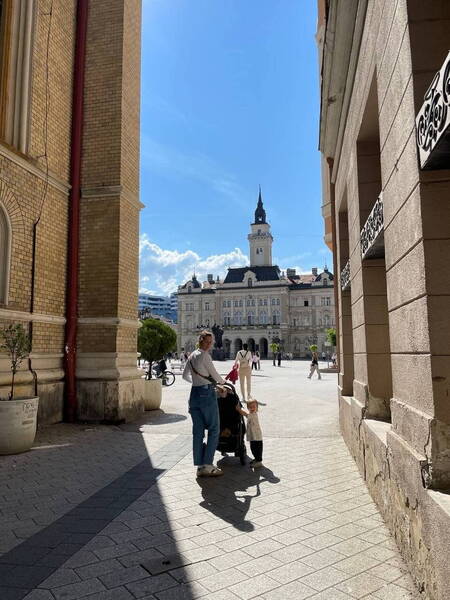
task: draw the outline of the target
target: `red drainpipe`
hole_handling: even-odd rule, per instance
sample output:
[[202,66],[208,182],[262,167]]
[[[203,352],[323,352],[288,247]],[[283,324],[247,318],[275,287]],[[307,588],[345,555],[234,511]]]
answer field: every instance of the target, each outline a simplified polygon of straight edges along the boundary
[[68,235],[68,255],[67,278],[65,347],[65,419],[70,422],[75,422],[77,415],[76,367],[77,345],[78,291],[79,241],[79,221],[81,186],[81,159],[83,120],[83,103],[86,43],[88,16],[88,0],[78,0],[77,6],[73,85],[70,177],[71,190],[69,196]]

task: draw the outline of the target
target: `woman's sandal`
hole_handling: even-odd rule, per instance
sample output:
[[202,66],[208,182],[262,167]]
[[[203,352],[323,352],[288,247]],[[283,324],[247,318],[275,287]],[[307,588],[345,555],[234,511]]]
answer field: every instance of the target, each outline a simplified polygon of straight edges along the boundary
[[215,477],[223,475],[223,471],[220,469],[216,467],[214,467],[210,470],[206,470],[206,469],[202,472],[202,476],[205,477]]

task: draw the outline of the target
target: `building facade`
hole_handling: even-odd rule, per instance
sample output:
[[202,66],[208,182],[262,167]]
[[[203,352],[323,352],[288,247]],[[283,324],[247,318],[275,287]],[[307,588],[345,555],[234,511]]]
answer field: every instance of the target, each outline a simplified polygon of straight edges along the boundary
[[152,295],[144,293],[139,293],[138,309],[140,317],[144,319],[145,315],[149,316],[160,316],[174,323],[177,323],[177,294],[173,293],[169,297]]
[[[0,10],[0,327],[15,321],[23,324],[31,337],[30,359],[23,362],[17,377],[19,395],[39,395],[39,423],[60,421],[69,410],[71,419],[116,421],[131,418],[143,409],[142,384],[136,366],[138,264],[139,174],[140,3],[117,0],[68,0],[60,3],[47,0],[2,0]],[[6,354],[0,355],[0,398],[7,395],[10,378],[10,366]],[[74,387],[70,403],[66,402],[69,386]]]
[[187,351],[194,350],[199,329],[212,327],[215,323],[223,328],[223,348],[227,357],[233,357],[245,342],[251,350],[258,350],[263,358],[269,355],[271,342],[279,343],[283,351],[299,358],[310,355],[309,346],[316,343],[320,350],[331,354],[332,350],[327,344],[326,330],[334,326],[334,308],[333,275],[326,267],[320,274],[315,267],[310,274],[300,275],[292,268],[283,273],[278,266],[272,264],[272,249],[273,239],[260,192],[254,220],[249,236],[250,266],[229,269],[224,279],[211,275],[201,284],[195,276],[178,289],[178,347]]
[[334,253],[336,279],[339,358],[339,407],[342,433],[420,589],[431,600],[450,598],[450,403],[450,283],[446,261],[450,247],[450,3],[446,1],[320,0],[318,36],[321,68],[320,150],[323,156],[323,210],[327,240]]

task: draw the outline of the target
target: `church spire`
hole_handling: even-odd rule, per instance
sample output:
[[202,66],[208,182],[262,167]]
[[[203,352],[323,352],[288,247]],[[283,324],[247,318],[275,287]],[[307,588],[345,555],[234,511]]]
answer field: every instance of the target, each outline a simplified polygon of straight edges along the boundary
[[261,186],[259,186],[259,193],[257,207],[255,211],[255,224],[259,223],[260,224],[266,224],[266,213],[263,207],[262,197],[261,190]]

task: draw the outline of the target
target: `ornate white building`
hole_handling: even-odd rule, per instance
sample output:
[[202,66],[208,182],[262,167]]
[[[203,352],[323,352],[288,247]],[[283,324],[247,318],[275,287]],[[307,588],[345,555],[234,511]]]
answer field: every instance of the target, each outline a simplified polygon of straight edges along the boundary
[[283,351],[292,353],[296,357],[309,355],[309,345],[317,343],[320,352],[331,350],[326,345],[326,330],[334,325],[334,306],[333,275],[326,267],[320,274],[315,267],[310,274],[297,274],[295,268],[282,272],[278,266],[272,264],[272,249],[273,239],[264,209],[260,191],[254,221],[249,235],[250,267],[229,268],[224,280],[210,274],[202,285],[195,276],[178,289],[178,348],[190,351],[194,349],[199,330],[218,324],[224,329],[223,346],[227,357],[233,356],[246,342],[251,350],[258,349],[263,358],[270,353],[269,346],[273,341],[280,343]]

